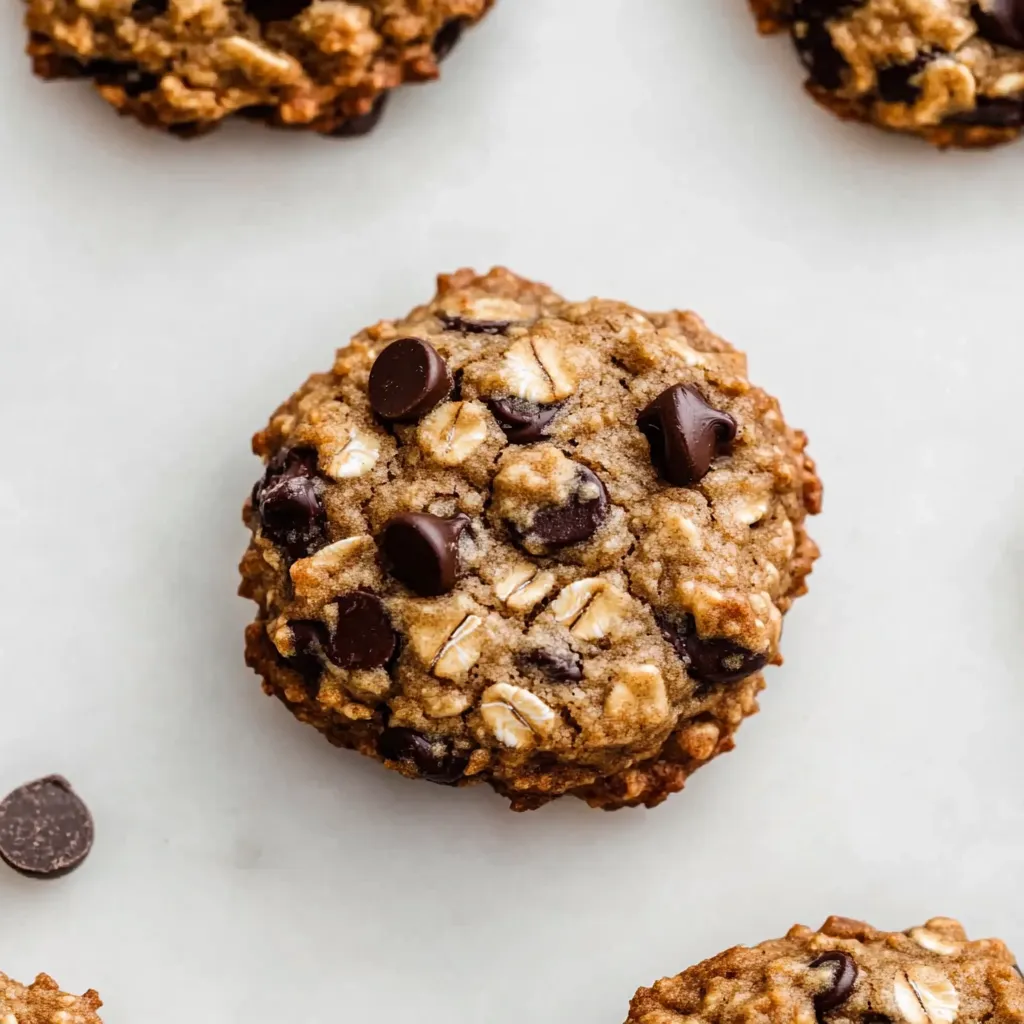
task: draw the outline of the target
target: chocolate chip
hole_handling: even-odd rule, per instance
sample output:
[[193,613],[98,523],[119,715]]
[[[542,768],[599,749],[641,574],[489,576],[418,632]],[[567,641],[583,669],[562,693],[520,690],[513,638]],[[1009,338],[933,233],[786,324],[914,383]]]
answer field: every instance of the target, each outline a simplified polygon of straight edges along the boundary
[[972,126],[1011,128],[1021,127],[1024,122],[1024,101],[1020,98],[994,98],[978,95],[975,101],[975,106],[972,110],[958,112],[945,118],[944,123],[962,124]]
[[697,483],[707,472],[715,455],[729,453],[736,433],[736,424],[732,417],[710,406],[696,389],[688,385],[675,385],[662,392],[637,416],[637,426],[649,441],[651,462],[665,480],[679,487]]
[[378,752],[384,759],[394,761],[411,761],[423,778],[436,783],[451,785],[458,781],[464,774],[468,759],[454,754],[443,741],[432,742],[412,729],[395,727],[384,729],[378,740]]
[[1018,963],[1014,963],[1013,967],[1014,969],[1023,980],[1024,978],[1024,973]]
[[767,656],[753,652],[725,638],[703,638],[699,636],[693,616],[689,615],[677,618],[662,613],[657,616],[659,625],[666,639],[673,647],[692,678],[703,687],[735,683],[751,675],[762,668],[767,662]]
[[532,525],[527,534],[513,531],[519,540],[526,536],[547,549],[557,549],[586,540],[594,534],[606,518],[608,511],[608,494],[601,480],[587,467],[579,466],[575,491],[567,505],[540,508],[535,514]]
[[580,681],[583,677],[582,669],[578,657],[574,652],[537,648],[524,654],[521,660],[524,667],[534,667],[538,669],[548,678],[557,682],[573,682]]
[[453,385],[446,363],[429,342],[415,338],[404,338],[389,344],[377,357],[371,369],[369,380],[369,396],[371,407],[385,421],[413,421],[424,415],[445,399]]
[[144,70],[137,65],[106,60],[92,61],[87,66],[90,74],[97,84],[121,87],[129,98],[136,98],[159,87],[161,77]]
[[437,313],[438,318],[448,330],[491,335],[503,335],[513,321],[504,320],[488,321],[441,313]]
[[131,14],[134,19],[141,22],[148,22],[159,16],[163,15],[167,12],[169,5],[169,0],[135,0],[131,8]]
[[843,83],[843,73],[850,66],[834,44],[826,21],[821,16],[806,16],[806,21],[796,13],[793,24],[793,39],[799,56],[813,83],[830,90],[839,89]]
[[383,114],[390,93],[384,92],[376,98],[372,107],[367,113],[346,118],[327,134],[332,137],[341,138],[351,138],[365,136],[377,126]]
[[291,558],[295,559],[307,556],[323,545],[325,539],[326,517],[314,478],[317,464],[316,452],[310,449],[293,449],[280,452],[269,462],[263,477],[253,489],[253,504],[259,515],[264,535],[285,549]]
[[59,776],[49,776],[22,786],[11,793],[0,804],[0,858],[20,874],[36,878],[51,878],[65,875],[80,865],[91,850],[94,832],[91,814],[66,780]]
[[816,1012],[819,1016],[834,1009],[846,1001],[852,992],[858,976],[858,968],[856,962],[846,953],[839,951],[828,951],[813,959],[808,966],[813,969],[829,964],[835,964],[832,983],[830,987],[814,996],[813,1003]]
[[382,531],[380,543],[390,574],[421,596],[437,596],[448,592],[454,587],[459,569],[459,537],[470,521],[468,516],[461,513],[451,518],[443,518],[427,513],[403,513],[389,520]]
[[466,24],[466,19],[455,18],[446,22],[434,37],[432,48],[435,57],[438,62],[443,61],[451,52],[460,39]]
[[312,0],[243,0],[244,9],[261,23],[267,23],[277,21],[286,21],[292,19],[308,7]]
[[976,24],[980,36],[988,41],[1016,49],[1024,49],[1024,0],[989,0],[985,6],[979,3],[974,4],[970,13]]
[[321,654],[327,642],[327,630],[322,622],[301,620],[288,623],[293,639],[294,654],[285,660],[286,665],[301,675],[311,696],[315,697],[318,691],[322,670]]
[[920,86],[912,83],[911,79],[920,74],[931,60],[931,54],[919,54],[913,61],[903,64],[893,64],[879,69],[877,73],[877,93],[884,102],[911,104],[916,102],[920,94]]
[[337,625],[325,648],[326,655],[335,664],[342,668],[368,670],[386,666],[391,660],[397,647],[397,637],[383,603],[375,595],[362,591],[353,591],[338,598],[335,603],[337,610]]
[[542,440],[548,437],[545,429],[554,418],[561,407],[561,403],[541,405],[520,398],[515,397],[504,399],[488,399],[487,404],[509,442],[516,444],[527,444]]
[[827,18],[836,16],[847,10],[863,5],[864,0],[796,0],[794,7],[794,16],[804,20],[816,18]]

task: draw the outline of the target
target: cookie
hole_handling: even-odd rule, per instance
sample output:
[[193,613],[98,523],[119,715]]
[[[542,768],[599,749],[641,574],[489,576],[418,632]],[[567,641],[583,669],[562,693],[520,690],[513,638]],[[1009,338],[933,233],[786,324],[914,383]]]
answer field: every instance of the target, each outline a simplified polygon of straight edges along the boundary
[[56,982],[46,974],[38,975],[33,984],[27,987],[19,984],[0,972],[0,1024],[102,1024],[101,1018],[94,1012],[103,1004],[94,989],[78,996],[62,992]]
[[331,371],[312,376],[253,439],[266,467],[243,511],[253,538],[242,563],[242,593],[260,606],[247,635],[246,658],[270,692],[334,743],[376,758],[406,776],[454,785],[486,781],[521,811],[568,793],[604,808],[660,803],[696,769],[732,746],[736,728],[755,709],[764,665],[778,663],[782,615],[802,592],[817,551],[804,529],[805,516],[819,510],[821,490],[801,432],[786,426],[776,401],[748,382],[745,358],[689,312],[646,313],[613,301],[568,302],[546,287],[498,268],[481,277],[468,270],[440,277],[437,296],[402,320],[378,322],[338,352]]
[[940,917],[905,932],[888,933],[848,918],[830,917],[818,932],[798,924],[784,938],[765,942],[753,948],[734,947],[679,974],[636,992],[626,1024],[797,1024],[987,1024],[1011,1024],[1024,1021],[1024,982],[1012,955],[1000,939],[969,940],[959,922]]
[[988,147],[1017,138],[1024,123],[1024,2],[1020,0],[751,0],[761,28],[766,31],[788,27],[808,76],[806,87],[814,98],[839,116],[919,136],[939,146]]
[[303,128],[339,138],[369,133],[381,117],[390,90],[401,84],[438,78],[440,63],[457,43],[464,29],[484,16],[492,0],[146,0],[28,0],[29,51],[35,72],[44,79],[91,78],[101,96],[121,112],[185,138],[206,133],[232,114],[280,127]]

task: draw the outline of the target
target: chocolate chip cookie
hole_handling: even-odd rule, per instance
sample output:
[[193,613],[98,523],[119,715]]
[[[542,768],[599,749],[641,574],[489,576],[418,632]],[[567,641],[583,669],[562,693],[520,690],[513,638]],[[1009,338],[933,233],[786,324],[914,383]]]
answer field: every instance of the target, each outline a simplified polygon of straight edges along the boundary
[[27,987],[19,984],[0,972],[0,1024],[102,1024],[101,1018],[95,1012],[102,1004],[97,993],[91,989],[80,997],[62,992],[56,982],[46,974],[39,974],[33,984]]
[[246,660],[264,679],[264,689],[338,745],[355,749],[410,777],[451,785],[486,781],[522,811],[567,793],[604,808],[659,803],[699,767],[730,748],[741,720],[756,710],[764,665],[778,663],[782,615],[802,592],[817,551],[804,529],[806,515],[819,511],[821,489],[801,433],[786,426],[776,401],[748,382],[744,355],[713,334],[692,312],[647,313],[613,301],[567,302],[548,288],[498,268],[481,277],[468,270],[440,277],[436,298],[402,319],[374,324],[337,353],[332,370],[312,376],[253,440],[266,466],[243,511],[253,538],[242,563],[242,593],[259,603],[258,619],[247,630]]
[[884,128],[915,134],[939,146],[984,147],[1016,139],[1024,122],[1024,0],[751,0],[760,25],[767,32],[787,26],[808,76],[806,87],[816,100],[843,118],[873,123]]
[[390,90],[403,83],[432,80],[464,30],[485,14],[492,0],[133,0],[28,0],[29,51],[35,72],[44,79],[90,78],[101,95],[121,112],[185,138],[205,133],[233,114],[281,127],[304,128],[330,136],[345,137],[367,134],[380,119]]
[[960,924],[948,918],[934,918],[922,926],[895,933],[880,931],[862,922],[833,916],[817,931],[795,925],[783,939],[771,940],[752,948],[736,947],[635,994],[626,1024],[739,1024],[743,1022],[774,1024],[950,1024],[1007,1024],[1024,1021],[1024,982],[1008,949],[1000,939],[969,940]]

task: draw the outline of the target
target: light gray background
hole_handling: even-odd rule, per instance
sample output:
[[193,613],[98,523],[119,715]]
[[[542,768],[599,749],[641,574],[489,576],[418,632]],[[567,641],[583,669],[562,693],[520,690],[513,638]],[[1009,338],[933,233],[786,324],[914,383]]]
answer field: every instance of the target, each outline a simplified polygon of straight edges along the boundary
[[[110,1024],[314,1024],[374,1020],[431,1024],[621,1022],[633,989],[737,942],[753,942],[838,912],[900,929],[942,912],[1024,947],[1020,624],[1024,551],[1021,295],[1024,144],[985,154],[951,154],[834,121],[805,99],[788,41],[758,39],[741,0],[506,0],[455,52],[440,84],[400,92],[376,135],[352,144],[238,125],[188,145],[119,120],[81,83],[41,85],[29,75],[15,1],[0,11],[0,438],[0,792],[44,773],[64,772],[94,808],[99,836],[89,862],[69,879],[41,885],[0,870],[0,969],[24,980],[44,969],[72,989],[100,988]],[[737,747],[659,809],[602,814],[570,800],[518,817],[490,792],[415,785],[325,743],[262,694],[241,660],[241,631],[252,609],[233,594],[244,537],[238,510],[259,469],[247,441],[274,407],[358,328],[428,298],[435,271],[501,262],[579,299],[595,293],[654,309],[688,305],[749,353],[753,375],[810,434],[826,485],[826,513],[812,526],[825,554],[785,628],[785,668],[771,670],[762,713],[742,728]]]

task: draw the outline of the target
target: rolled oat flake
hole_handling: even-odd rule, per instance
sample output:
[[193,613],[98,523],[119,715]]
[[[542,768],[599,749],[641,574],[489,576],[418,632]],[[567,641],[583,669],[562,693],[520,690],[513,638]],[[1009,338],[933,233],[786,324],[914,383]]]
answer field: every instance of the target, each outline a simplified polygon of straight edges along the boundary
[[16,789],[0,802],[0,858],[12,868],[25,876],[36,878],[54,878],[67,874],[80,865],[91,851],[94,835],[92,815],[65,778],[53,775],[30,782]]

